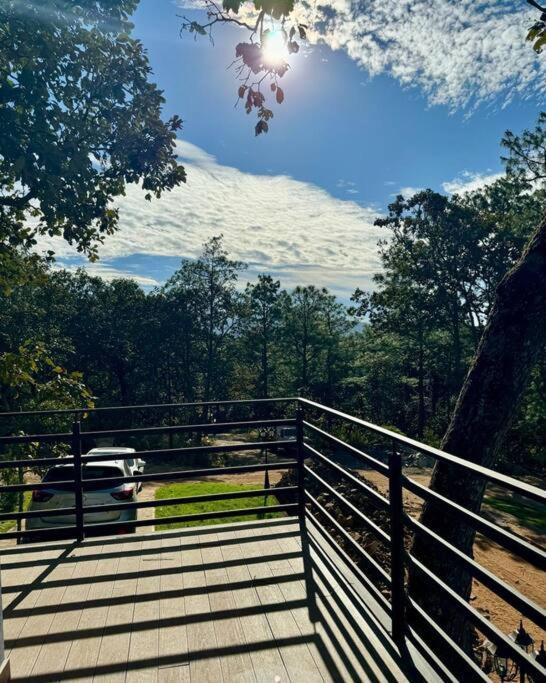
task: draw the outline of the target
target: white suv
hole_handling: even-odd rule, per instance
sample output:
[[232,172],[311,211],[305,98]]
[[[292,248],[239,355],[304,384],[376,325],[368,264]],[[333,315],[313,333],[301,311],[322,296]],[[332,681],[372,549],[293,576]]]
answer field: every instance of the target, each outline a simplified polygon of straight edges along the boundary
[[[136,452],[134,448],[124,447],[112,447],[104,447],[94,448],[89,451],[87,455],[110,455],[114,459],[118,456],[124,456]],[[142,474],[145,464],[144,460],[135,457],[131,458],[123,459],[127,473],[127,476]]]
[[[89,462],[82,464],[83,504],[89,506],[96,506],[114,504],[118,501],[123,502],[137,502],[138,488],[136,482],[124,482],[120,479],[127,475],[127,468],[124,460],[113,460],[107,461]],[[48,487],[33,490],[30,511],[39,511],[75,507],[74,482],[74,466],[68,463],[54,466],[47,471],[42,480]],[[86,513],[83,520],[87,524],[124,521],[128,522],[127,526],[116,527],[114,533],[133,532],[135,527],[129,523],[137,520],[137,510],[133,509]],[[26,529],[30,531],[37,529],[50,529],[53,536],[59,527],[74,526],[76,522],[75,514],[67,513],[60,515],[48,515],[34,517],[26,519]],[[94,484],[93,480],[112,477],[113,481],[107,484],[101,483]],[[41,533],[36,538],[44,538]],[[110,529],[104,533],[112,533]]]

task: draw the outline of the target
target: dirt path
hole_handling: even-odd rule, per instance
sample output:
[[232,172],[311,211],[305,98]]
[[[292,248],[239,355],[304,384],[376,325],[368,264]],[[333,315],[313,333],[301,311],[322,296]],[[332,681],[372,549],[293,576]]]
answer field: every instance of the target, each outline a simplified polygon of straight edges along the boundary
[[[546,596],[543,573],[537,568],[478,534],[474,548],[474,559],[504,581],[541,606],[546,608]],[[471,600],[473,605],[504,632],[508,634],[516,628],[521,617],[518,611],[511,607],[479,582],[474,581]],[[492,507],[485,504],[483,510],[484,515],[490,520],[507,527],[515,533],[538,545],[544,545],[544,537],[539,531],[520,524],[511,515],[507,515]],[[379,473],[361,469],[360,474],[374,484],[384,495],[388,495],[388,480]],[[412,516],[418,516],[422,506],[421,498],[405,490],[404,495],[405,510]],[[409,467],[405,472],[410,478],[425,486],[429,485],[431,473]],[[525,621],[525,627],[539,644],[546,634],[530,622]],[[505,492],[496,487],[488,487],[488,496],[506,496]]]

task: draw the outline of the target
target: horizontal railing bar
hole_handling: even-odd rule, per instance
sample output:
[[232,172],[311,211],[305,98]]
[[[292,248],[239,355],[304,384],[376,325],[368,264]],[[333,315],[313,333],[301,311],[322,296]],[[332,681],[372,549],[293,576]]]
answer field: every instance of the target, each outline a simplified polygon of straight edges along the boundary
[[483,634],[496,643],[500,643],[510,651],[511,657],[524,667],[526,673],[533,672],[539,676],[539,680],[544,678],[546,674],[546,670],[538,664],[530,657],[517,645],[488,620],[472,607],[427,567],[407,551],[406,556],[409,563],[434,583],[444,594],[448,596],[454,606],[468,618]]
[[336,490],[313,470],[309,466],[305,465],[304,467],[305,471],[309,474],[323,487],[332,495],[355,514],[362,522],[379,540],[385,543],[390,543],[390,536],[362,512],[355,507],[352,503]]
[[194,402],[180,403],[156,404],[145,404],[125,406],[112,406],[88,408],[62,409],[41,410],[27,411],[16,411],[0,412],[0,418],[57,415],[68,415],[92,413],[139,410],[153,410],[162,408],[167,409],[178,408],[233,405],[241,405],[277,403],[284,403],[297,401],[297,397],[280,397],[278,398],[244,399]]
[[530,543],[525,539],[504,528],[497,525],[430,489],[403,475],[403,483],[406,488],[423,499],[436,502],[448,508],[453,514],[462,518],[477,531],[507,549],[512,551],[542,570],[546,569],[546,552],[540,548]]
[[237,421],[233,421],[221,423],[209,423],[177,425],[171,426],[149,427],[128,429],[90,431],[82,432],[82,438],[100,438],[114,436],[136,436],[148,434],[164,434],[188,432],[204,432],[208,433],[229,431],[230,429],[268,427],[295,426],[296,422],[294,418],[286,418],[284,419],[272,419]]
[[57,516],[65,514],[74,514],[76,509],[75,507],[68,507],[66,508],[56,508],[41,510],[29,510],[18,512],[16,511],[0,513],[0,521],[5,520],[17,520],[28,519],[46,516]]
[[392,583],[389,575],[368,552],[363,549],[358,543],[339,523],[308,491],[305,491],[305,496],[318,511],[326,517],[329,521],[337,530],[353,547],[357,551],[359,555],[365,562],[367,566],[377,577],[381,581],[388,586]]
[[419,618],[423,619],[426,623],[450,650],[458,657],[465,667],[471,671],[480,680],[487,683],[491,683],[491,680],[485,673],[445,632],[409,595],[407,604],[409,608],[415,611]]
[[[298,507],[298,503],[291,503],[272,506],[263,506],[252,508],[207,512],[158,518],[125,521],[119,520],[101,523],[85,524],[83,528],[87,531],[115,529],[121,527],[151,526],[191,521],[229,517],[244,516],[265,513],[295,511]],[[37,535],[53,536],[64,535],[71,531],[74,537],[77,532],[77,526],[64,527],[18,531],[12,531],[0,533],[0,540],[21,537],[33,537]]]
[[[375,598],[388,615],[391,611],[391,607],[390,603],[380,591],[377,587],[363,571],[335,540],[314,515],[306,511],[306,515],[316,529],[335,550],[338,553],[369,592],[373,594],[374,600]],[[309,543],[321,551],[323,555],[327,555],[325,550],[312,535],[308,536]]]
[[[164,434],[188,432],[202,432],[211,433],[238,428],[246,428],[276,426],[295,426],[295,418],[287,418],[285,419],[273,419],[238,421],[234,421],[222,423],[208,423],[150,427],[127,429],[105,430],[82,432],[82,437],[89,438],[99,438],[115,436],[136,436],[150,434]],[[70,441],[73,437],[72,432],[60,433],[38,434],[0,437],[0,444],[13,444],[39,442]]]
[[[104,512],[121,510],[159,507],[168,505],[183,504],[202,502],[264,496],[274,496],[278,493],[294,493],[298,490],[296,486],[287,486],[243,491],[237,491],[222,493],[161,499],[148,501],[136,501],[128,503],[118,503],[84,506],[83,513]],[[46,516],[57,516],[65,514],[75,514],[76,507],[74,507],[16,512],[8,512],[0,513],[0,520],[10,520],[27,519]]]
[[74,486],[74,480],[65,480],[67,481],[51,482],[40,482],[23,484],[7,485],[0,485],[0,493],[8,493],[26,491],[49,489],[59,487]]
[[[46,466],[50,465],[54,466],[60,464],[68,464],[73,462],[73,456],[63,456],[62,459],[58,457],[52,457],[31,459],[31,458],[4,461],[0,461],[0,469],[19,468],[17,467],[27,468],[37,466]],[[113,459],[111,455],[109,459]]]
[[[114,487],[126,482],[165,481],[207,476],[215,476],[225,474],[234,474],[266,470],[273,470],[293,468],[297,465],[297,461],[290,460],[277,463],[259,463],[255,464],[213,468],[206,468],[163,473],[155,473],[117,477],[90,479],[83,481],[83,490],[87,492],[86,484],[109,484]],[[56,490],[68,486],[74,486],[74,480],[59,482],[44,482],[32,484],[4,485],[0,486],[0,492],[14,492],[38,489],[52,489]]]
[[[96,479],[83,480],[83,490],[87,492],[86,483],[101,484],[116,486],[124,482],[165,481],[204,476],[215,476],[225,474],[234,474],[264,470],[270,470],[290,468],[297,466],[297,461],[292,460],[279,463],[262,463],[229,467],[209,468],[162,473],[124,476]],[[0,493],[47,489],[62,490],[68,486],[74,487],[74,480],[53,482],[41,482],[33,484],[0,485]]]
[[[296,439],[284,439],[286,440],[251,442],[247,442],[239,444],[187,447],[172,449],[160,449],[134,452],[130,453],[102,454],[86,454],[82,456],[82,462],[95,462],[115,460],[125,460],[137,458],[149,458],[185,454],[214,453],[233,452],[250,450],[273,449],[296,445]],[[64,456],[60,458],[56,457],[0,461],[0,469],[23,467],[57,465],[65,465],[73,462],[73,456]]]
[[73,436],[71,432],[64,432],[60,433],[32,434],[30,435],[0,436],[0,445],[4,444],[8,445],[15,444],[30,443],[35,442],[39,443],[54,442],[67,442],[71,440]]
[[417,520],[406,514],[404,518],[407,525],[434,542],[449,553],[467,567],[475,578],[520,612],[524,616],[532,620],[542,629],[546,629],[546,611],[518,591],[507,584],[481,565]]
[[86,454],[82,456],[82,462],[91,462],[116,459],[123,460],[138,458],[152,458],[165,456],[178,455],[200,454],[232,452],[251,450],[274,449],[289,446],[293,446],[297,443],[295,439],[288,439],[284,440],[272,441],[248,442],[237,444],[204,446],[186,447],[171,449],[161,449],[141,451],[131,453],[110,455],[106,454]]
[[471,461],[463,459],[422,443],[410,438],[348,414],[301,397],[299,402],[345,420],[383,436],[393,440],[398,443],[412,448],[444,462],[461,467],[472,472],[472,474],[485,478],[529,498],[542,503],[546,502],[546,491],[489,469]]
[[338,438],[315,425],[307,421],[303,421],[304,426],[310,429],[321,436],[348,451],[357,458],[362,460],[374,469],[387,476],[389,472],[388,465],[369,455],[361,451],[355,447]]
[[267,489],[261,489],[241,491],[235,491],[222,493],[160,499],[156,500],[113,504],[83,506],[83,513],[104,512],[119,510],[148,508],[152,508],[170,505],[176,505],[225,500],[245,498],[267,496],[275,497],[278,493],[297,493],[298,486],[287,486],[283,487],[274,487]]
[[268,506],[262,506],[251,508],[246,508],[197,513],[159,518],[145,519],[126,521],[117,521],[97,523],[86,523],[84,527],[86,531],[93,530],[104,530],[110,528],[144,526],[158,526],[172,523],[198,521],[202,520],[228,517],[245,516],[264,513],[281,512],[285,512],[298,509],[298,503],[291,503]]
[[360,480],[347,470],[308,444],[304,442],[304,448],[315,457],[317,458],[326,465],[335,470],[344,477],[367,494],[372,502],[385,509],[389,509],[389,501],[365,483]]
[[[59,534],[66,535],[67,538],[75,537],[77,533],[77,528],[74,524],[69,526],[50,528],[43,528],[31,530],[24,530],[18,531],[16,530],[0,533],[0,540],[5,539],[9,539],[23,537],[45,536],[54,534],[55,535]],[[72,532],[72,534],[68,536],[68,532]]]

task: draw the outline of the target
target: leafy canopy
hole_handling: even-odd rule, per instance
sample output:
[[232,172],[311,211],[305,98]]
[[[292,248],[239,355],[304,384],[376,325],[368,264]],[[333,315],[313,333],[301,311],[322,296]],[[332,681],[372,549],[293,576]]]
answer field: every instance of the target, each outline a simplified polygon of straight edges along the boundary
[[[140,183],[149,200],[185,181],[185,170],[177,163],[174,151],[177,131],[182,122],[176,115],[166,122],[161,119],[162,93],[148,79],[151,71],[146,53],[140,41],[130,37],[132,26],[128,18],[137,5],[136,0],[42,0],[8,0],[0,4],[0,216],[0,267],[11,279],[21,276],[22,265],[17,263],[16,250],[32,248],[39,234],[60,235],[91,258],[96,258],[97,244],[116,229],[119,214],[112,206],[112,199],[124,194],[126,183]],[[0,287],[11,280],[1,277]]]

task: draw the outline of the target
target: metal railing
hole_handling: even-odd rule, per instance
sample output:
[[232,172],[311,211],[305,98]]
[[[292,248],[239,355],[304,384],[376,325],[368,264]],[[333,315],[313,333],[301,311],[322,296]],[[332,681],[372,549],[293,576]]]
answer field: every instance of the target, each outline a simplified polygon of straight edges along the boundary
[[[491,522],[403,474],[403,458],[400,448],[405,447],[441,462],[457,466],[475,475],[542,505],[546,504],[546,491],[454,456],[358,418],[306,399],[300,399],[301,406],[330,420],[336,420],[380,437],[389,444],[384,462],[349,444],[307,419],[303,423],[307,433],[342,450],[388,478],[389,488],[388,500],[305,440],[303,448],[311,460],[328,467],[351,482],[352,486],[365,493],[372,504],[389,512],[389,530],[388,534],[332,487],[309,466],[305,466],[306,473],[354,514],[374,536],[390,550],[390,575],[307,490],[305,495],[312,508],[325,517],[361,560],[367,572],[357,571],[363,582],[391,616],[393,639],[401,641],[417,620],[426,623],[429,630],[459,662],[468,677],[485,678],[482,670],[441,628],[408,593],[405,581],[406,570],[413,569],[444,596],[447,605],[458,611],[488,639],[509,654],[519,667],[521,682],[529,675],[533,681],[545,680],[546,670],[476,609],[454,591],[404,546],[404,530],[425,535],[432,551],[442,550],[464,566],[473,577],[544,631],[546,627],[546,611],[540,606],[404,511],[403,494],[405,489],[425,500],[436,502],[457,519],[465,522],[481,534],[542,570],[546,569],[546,552],[512,532]],[[390,604],[376,587],[376,581],[390,588]]]
[[[277,462],[260,463],[223,467],[212,467],[89,479],[84,479],[85,463],[92,462],[145,458],[147,462],[168,457],[182,458],[189,455],[204,455],[255,450],[278,451],[296,447],[296,439],[280,439],[232,444],[158,449],[116,454],[82,454],[82,442],[107,438],[142,437],[191,433],[202,434],[296,426],[295,417],[277,419],[260,419],[145,427],[139,428],[83,431],[80,420],[74,421],[70,432],[0,436],[0,446],[49,443],[70,445],[72,455],[63,457],[0,459],[0,470],[45,467],[61,464],[74,466],[74,479],[65,481],[7,484],[0,485],[0,494],[69,487],[74,493],[74,507],[0,513],[0,522],[11,519],[20,521],[34,517],[73,515],[76,522],[72,525],[45,529],[15,530],[0,533],[0,538],[33,539],[55,535],[83,540],[87,533],[112,532],[121,528],[168,524],[247,515],[283,512],[297,512],[298,502],[238,509],[170,516],[157,519],[140,519],[89,523],[84,516],[91,513],[121,511],[199,502],[271,496],[272,492],[270,488],[222,493],[200,496],[95,505],[84,505],[84,493],[89,486],[113,487],[123,483],[142,483],[152,481],[170,481],[202,477],[297,468],[297,460],[292,458]],[[77,415],[99,411],[134,409],[130,406],[123,407],[57,411],[32,411],[28,413],[2,413],[0,417],[58,415]],[[243,405],[252,405],[253,401],[215,401],[186,404],[170,404],[164,407],[209,407]],[[257,402],[267,404],[294,404],[295,399],[272,399]],[[279,494],[296,496],[298,490],[297,485],[278,489]],[[156,409],[162,406],[152,405],[149,409]],[[139,411],[147,406],[138,406]]]
[[[365,587],[390,616],[392,638],[399,643],[413,631],[417,622],[425,624],[437,641],[458,660],[462,669],[472,678],[485,679],[482,670],[442,629],[409,594],[405,578],[408,570],[415,571],[444,596],[446,603],[459,612],[485,636],[508,653],[519,666],[523,681],[526,674],[534,681],[544,680],[546,670],[476,609],[455,592],[405,547],[404,538],[406,533],[421,534],[430,542],[431,552],[441,549],[459,563],[488,589],[542,629],[546,629],[546,613],[544,609],[443,538],[404,511],[403,493],[405,489],[425,501],[432,501],[484,536],[542,570],[546,568],[546,552],[536,545],[410,478],[404,474],[402,449],[407,448],[441,462],[449,463],[542,505],[546,502],[546,491],[454,456],[358,418],[303,398],[284,398],[253,401],[216,401],[186,404],[176,404],[0,414],[4,417],[70,415],[80,418],[89,413],[129,410],[155,410],[190,407],[199,409],[238,406],[260,407],[260,411],[274,405],[294,412],[289,417],[206,422],[120,429],[82,431],[81,419],[75,419],[70,432],[0,436],[0,446],[35,443],[70,443],[72,456],[62,458],[62,464],[74,464],[74,480],[54,484],[72,486],[75,494],[75,507],[42,511],[3,512],[0,521],[11,519],[20,521],[38,516],[71,514],[76,524],[55,529],[80,540],[89,532],[112,532],[121,527],[177,523],[279,512],[298,515],[303,523],[311,514],[318,531],[338,548],[340,544],[327,528],[334,529],[337,539],[342,539],[341,553]],[[194,433],[201,434],[280,427],[295,427],[295,438],[227,444],[141,450],[134,453],[115,455],[116,459],[143,458],[147,463],[157,459],[266,449],[274,452],[293,450],[296,456],[279,461],[220,467],[207,467],[91,480],[94,486],[126,482],[167,481],[272,470],[294,470],[294,484],[254,490],[101,505],[84,505],[87,482],[82,475],[86,463],[112,459],[111,455],[83,455],[82,442],[105,438],[142,437]],[[279,495],[289,501],[273,505],[180,515],[151,519],[87,523],[85,514],[262,496]],[[369,553],[311,491],[324,492],[343,507],[386,548],[390,560],[387,568]],[[337,481],[344,481],[363,494],[373,507],[388,514],[388,524],[383,528],[322,475],[322,471],[331,472]],[[342,438],[328,427],[333,422],[375,435],[388,445],[379,453],[370,454]],[[388,478],[388,496],[384,496],[360,478],[336,457],[339,452]],[[0,460],[0,476],[4,469],[55,465],[60,461],[55,457],[6,459]],[[52,488],[52,482],[0,484],[0,494]],[[50,529],[0,532],[0,539],[48,536]],[[326,444],[336,455],[327,454],[316,442]],[[386,598],[381,587],[388,589],[390,600]]]

